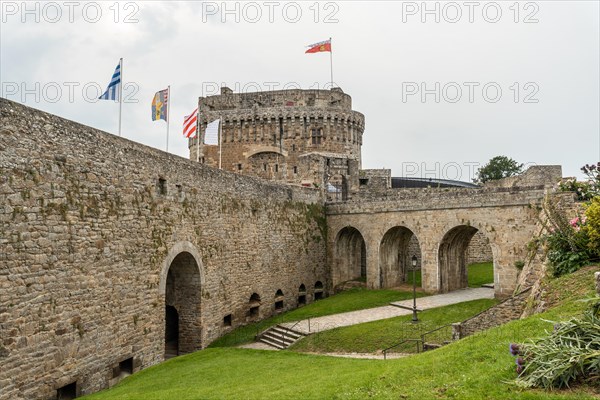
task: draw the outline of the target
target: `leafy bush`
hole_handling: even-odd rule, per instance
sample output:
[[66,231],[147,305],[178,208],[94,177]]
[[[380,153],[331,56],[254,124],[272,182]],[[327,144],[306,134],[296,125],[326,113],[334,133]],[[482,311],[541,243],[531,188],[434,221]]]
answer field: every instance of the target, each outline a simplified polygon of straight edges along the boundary
[[586,209],[585,214],[586,217],[584,229],[587,235],[589,241],[588,243],[588,247],[596,256],[600,255],[600,197],[594,197]]
[[600,196],[600,161],[596,164],[587,164],[580,169],[587,177],[586,181],[579,182],[574,178],[568,178],[559,183],[559,189],[562,191],[567,191],[576,193],[578,200],[583,201],[587,201],[596,196]]
[[583,182],[579,181],[575,178],[566,178],[559,183],[559,190],[566,192],[573,192],[576,194],[578,201],[585,201],[589,200],[594,196],[592,188],[589,182]]
[[521,387],[562,388],[568,387],[574,383],[584,382],[597,384],[600,378],[600,302],[596,302],[592,307],[586,311],[581,319],[575,318],[563,323],[555,324],[554,330],[549,336],[530,343],[521,345],[511,344],[510,349],[512,355],[516,356],[517,371],[519,375],[516,382]]
[[587,219],[578,217],[571,220],[568,220],[564,213],[559,208],[552,198],[548,197],[544,200],[543,209],[546,219],[546,229],[548,233],[540,239],[546,244],[546,257],[548,261],[551,274],[556,277],[574,272],[598,257],[589,246],[590,240],[588,234],[587,223]]

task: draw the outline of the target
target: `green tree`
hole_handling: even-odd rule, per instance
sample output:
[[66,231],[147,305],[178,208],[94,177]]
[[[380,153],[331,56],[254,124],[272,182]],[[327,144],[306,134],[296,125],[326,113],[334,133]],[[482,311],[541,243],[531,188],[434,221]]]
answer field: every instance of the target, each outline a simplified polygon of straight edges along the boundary
[[484,183],[491,180],[495,180],[517,175],[523,172],[523,164],[520,164],[511,158],[504,156],[496,156],[485,165],[477,170],[477,177],[474,181],[477,183]]

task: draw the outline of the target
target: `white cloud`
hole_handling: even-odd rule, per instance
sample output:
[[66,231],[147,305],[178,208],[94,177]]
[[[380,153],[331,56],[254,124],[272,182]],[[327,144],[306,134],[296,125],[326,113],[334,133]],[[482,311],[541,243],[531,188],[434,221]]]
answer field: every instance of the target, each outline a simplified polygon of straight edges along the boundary
[[[173,88],[170,151],[187,157],[187,143],[181,136],[181,121],[193,108],[208,83],[225,83],[233,88],[242,88],[254,82],[263,86],[295,82],[306,88],[329,81],[329,54],[304,55],[305,45],[333,36],[335,81],[352,97],[354,109],[365,114],[367,127],[364,135],[363,168],[392,168],[394,175],[400,175],[409,163],[434,171],[437,164],[483,162],[496,155],[504,154],[523,162],[564,165],[564,175],[578,175],[580,165],[600,160],[599,113],[599,27],[597,2],[519,2],[519,23],[514,23],[514,2],[499,2],[503,15],[498,23],[487,22],[481,11],[490,2],[481,2],[473,15],[474,23],[468,22],[467,7],[459,1],[463,15],[458,23],[448,23],[449,3],[426,2],[430,10],[438,4],[441,22],[435,24],[433,15],[406,15],[404,23],[402,10],[422,2],[318,2],[279,3],[270,23],[267,2],[226,3],[230,11],[238,7],[240,22],[235,22],[235,11],[225,16],[202,13],[223,2],[119,2],[119,23],[114,23],[114,2],[102,3],[102,18],[96,23],[87,22],[83,14],[77,14],[73,24],[65,18],[55,23],[33,21],[32,15],[4,15],[0,31],[0,73],[5,97],[111,132],[116,132],[118,106],[108,102],[86,103],[80,88],[90,82],[105,88],[120,57],[125,57],[124,80],[138,85],[137,104],[124,104],[123,132],[127,138],[162,149],[165,145],[165,123],[150,121],[150,103],[155,92],[169,85]],[[73,102],[69,102],[66,87],[61,100],[55,103],[20,93],[7,96],[6,83],[30,89],[52,83],[78,82]],[[436,103],[432,93],[422,102],[419,93],[403,102],[402,90],[407,83],[425,84],[428,89],[456,82],[463,90],[463,97],[456,103],[447,102],[450,91]],[[502,90],[502,98],[496,104],[485,100],[480,89],[487,83],[497,84]],[[477,82],[474,101],[469,103],[466,82]],[[263,13],[259,22],[249,22],[257,8]],[[532,12],[538,23],[523,23],[523,19]],[[302,12],[298,22],[292,23],[298,4]],[[337,23],[323,23],[326,16],[339,19]],[[539,103],[523,103],[528,94]],[[128,15],[139,22],[123,23]],[[518,87],[519,102],[513,100]]]

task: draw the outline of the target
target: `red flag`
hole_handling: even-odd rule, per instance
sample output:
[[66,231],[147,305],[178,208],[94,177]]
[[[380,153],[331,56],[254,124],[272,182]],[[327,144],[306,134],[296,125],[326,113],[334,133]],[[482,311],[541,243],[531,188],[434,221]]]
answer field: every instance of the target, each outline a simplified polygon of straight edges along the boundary
[[193,111],[193,113],[188,116],[187,115],[184,119],[183,130],[183,135],[187,137],[187,138],[194,137],[196,132],[197,126],[197,121],[198,109],[197,109]]
[[308,50],[305,53],[329,52],[331,52],[331,41],[330,39],[328,40],[310,45]]

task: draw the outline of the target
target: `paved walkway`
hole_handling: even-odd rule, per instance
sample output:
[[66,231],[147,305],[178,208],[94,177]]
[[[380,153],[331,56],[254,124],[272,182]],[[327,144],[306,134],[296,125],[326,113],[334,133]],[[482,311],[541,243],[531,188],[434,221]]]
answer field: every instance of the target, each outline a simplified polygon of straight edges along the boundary
[[[379,307],[313,318],[296,322],[285,323],[281,325],[305,334],[310,334],[335,328],[347,326],[406,315],[412,314],[412,310],[400,307],[412,308],[413,299],[392,303],[393,305]],[[494,290],[489,288],[469,288],[448,293],[424,297],[422,298],[417,298],[417,310],[425,310],[468,301],[480,299],[494,299]]]

